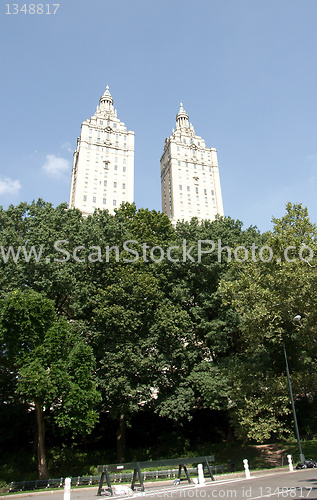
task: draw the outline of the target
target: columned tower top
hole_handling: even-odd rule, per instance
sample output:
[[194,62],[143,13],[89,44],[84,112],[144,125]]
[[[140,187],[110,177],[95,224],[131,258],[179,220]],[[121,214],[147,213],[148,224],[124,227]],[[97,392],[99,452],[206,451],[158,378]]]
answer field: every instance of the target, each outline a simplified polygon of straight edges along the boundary
[[106,90],[104,93],[101,97],[99,102],[101,111],[114,111],[113,103],[113,99],[109,91],[109,87],[107,84],[106,89]]
[[184,111],[183,105],[184,104],[180,103],[180,110],[176,116],[176,129],[183,128],[189,128],[189,117],[185,110]]

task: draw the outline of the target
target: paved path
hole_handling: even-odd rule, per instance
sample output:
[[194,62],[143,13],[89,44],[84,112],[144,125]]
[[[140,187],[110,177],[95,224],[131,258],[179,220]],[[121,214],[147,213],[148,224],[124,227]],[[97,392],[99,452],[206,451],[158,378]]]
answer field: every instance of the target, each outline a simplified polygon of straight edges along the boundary
[[[242,477],[236,477],[232,479],[223,479],[219,478],[214,482],[208,482],[203,486],[190,485],[183,482],[178,486],[173,486],[171,482],[158,485],[153,483],[145,483],[145,492],[133,492],[132,498],[137,500],[143,498],[172,499],[176,500],[185,499],[234,499],[241,500],[280,499],[300,500],[304,499],[317,500],[317,469],[307,469],[292,472],[278,471],[268,471],[251,474],[251,479],[246,479]],[[47,491],[34,493],[14,494],[0,498],[6,499],[10,498],[23,498],[34,497],[34,500],[63,500],[64,496],[63,491]],[[75,489],[71,490],[71,500],[94,500],[110,498],[103,492],[101,497],[96,497],[98,487]],[[125,498],[129,497],[113,496],[114,499]]]

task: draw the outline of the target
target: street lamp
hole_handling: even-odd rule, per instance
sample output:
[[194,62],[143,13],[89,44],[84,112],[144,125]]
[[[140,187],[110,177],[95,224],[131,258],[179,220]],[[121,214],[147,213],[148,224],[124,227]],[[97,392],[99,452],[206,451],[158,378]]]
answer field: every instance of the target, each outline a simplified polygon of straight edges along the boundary
[[[286,351],[285,342],[283,338],[283,348],[285,360],[287,377],[290,396],[293,414],[293,416],[295,427],[295,431],[298,445],[299,453],[299,460],[300,462],[304,462],[305,458],[304,453],[303,455],[301,444],[298,426],[296,413],[291,384],[289,370],[287,355]],[[293,319],[294,322],[299,322],[301,321],[301,317],[300,315],[296,315]]]

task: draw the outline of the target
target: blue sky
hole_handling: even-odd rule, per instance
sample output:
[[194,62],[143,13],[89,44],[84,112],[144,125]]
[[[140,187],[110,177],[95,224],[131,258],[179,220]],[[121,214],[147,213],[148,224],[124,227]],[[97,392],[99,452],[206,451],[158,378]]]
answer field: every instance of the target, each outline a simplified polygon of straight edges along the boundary
[[4,207],[40,197],[56,205],[69,199],[72,156],[82,121],[92,116],[108,83],[120,119],[135,133],[135,200],[137,207],[161,210],[160,183],[160,158],[165,140],[175,126],[175,117],[182,101],[198,136],[205,138],[207,146],[217,148],[225,214],[242,221],[246,227],[256,225],[262,231],[270,229],[272,216],[283,216],[286,202],[300,202],[307,207],[312,221],[317,222],[316,188],[317,184],[317,0],[79,0],[61,0],[56,15],[7,14],[6,0],[1,0],[0,23],[1,58],[0,101],[1,118],[0,203]]

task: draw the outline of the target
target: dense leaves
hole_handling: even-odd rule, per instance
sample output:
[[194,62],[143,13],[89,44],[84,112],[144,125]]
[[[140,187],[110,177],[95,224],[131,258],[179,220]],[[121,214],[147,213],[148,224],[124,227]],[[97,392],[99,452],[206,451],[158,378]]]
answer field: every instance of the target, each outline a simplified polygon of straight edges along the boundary
[[[274,220],[274,231],[262,234],[253,226],[245,230],[241,222],[224,216],[200,223],[195,219],[172,226],[166,215],[124,204],[113,215],[100,210],[85,219],[78,210],[68,210],[65,204],[55,207],[40,200],[29,205],[25,203],[0,211],[0,257],[1,337],[0,393],[2,406],[21,404],[21,412],[27,407],[36,411],[39,428],[47,421],[54,421],[60,430],[81,436],[92,430],[99,414],[107,414],[117,422],[118,461],[123,459],[125,426],[142,412],[153,412],[161,418],[183,423],[199,411],[211,410],[226,418],[237,437],[262,442],[274,436],[287,435],[292,427],[282,347],[283,340],[287,349],[296,404],[300,411],[315,417],[317,344],[316,273],[317,232],[303,206],[288,204],[284,218]],[[307,419],[300,418],[300,424],[308,428]],[[300,323],[292,321],[296,314],[302,317]]]
[[[283,350],[283,341],[285,342],[291,373],[292,383],[297,402],[307,399],[314,401],[317,387],[316,380],[316,333],[317,270],[316,266],[317,234],[316,226],[309,221],[307,210],[298,205],[288,204],[286,216],[279,220],[275,218],[273,231],[268,235],[266,245],[272,252],[272,258],[258,259],[231,266],[235,281],[224,280],[221,285],[223,302],[228,304],[238,312],[241,319],[240,328],[241,353],[235,362],[236,384],[235,404],[238,410],[235,418],[241,435],[262,440],[271,436],[289,432],[289,423],[284,417],[290,410],[285,398],[287,391]],[[303,318],[299,323],[293,320],[298,314]]]
[[[97,420],[97,414],[94,408],[99,399],[94,378],[95,364],[92,348],[86,345],[85,339],[75,331],[72,325],[65,318],[57,319],[53,302],[34,290],[17,290],[9,293],[2,302],[2,310],[0,328],[1,351],[9,373],[14,377],[16,397],[29,404],[30,411],[35,408],[38,425],[38,437],[37,441],[39,473],[41,477],[48,475],[45,456],[44,439],[45,415],[51,414],[59,428],[70,430],[73,435],[91,431]],[[12,393],[5,402],[7,405],[12,397]]]

